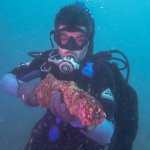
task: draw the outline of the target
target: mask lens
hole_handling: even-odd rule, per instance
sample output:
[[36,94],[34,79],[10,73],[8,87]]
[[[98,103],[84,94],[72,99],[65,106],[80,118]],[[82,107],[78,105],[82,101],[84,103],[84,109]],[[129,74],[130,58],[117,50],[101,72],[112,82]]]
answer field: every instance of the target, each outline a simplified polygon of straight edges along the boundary
[[66,45],[68,43],[69,37],[63,33],[60,33],[60,40],[61,44]]
[[76,44],[80,46],[84,44],[85,42],[86,37],[84,33],[83,32],[80,36],[75,38]]

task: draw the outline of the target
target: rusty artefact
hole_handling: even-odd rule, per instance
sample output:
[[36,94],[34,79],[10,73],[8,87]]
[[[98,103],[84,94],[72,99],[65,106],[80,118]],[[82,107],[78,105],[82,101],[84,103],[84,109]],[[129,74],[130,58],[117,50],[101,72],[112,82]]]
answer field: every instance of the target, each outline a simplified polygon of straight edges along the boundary
[[96,125],[101,123],[106,117],[106,115],[100,103],[92,96],[83,90],[78,88],[74,81],[65,81],[57,80],[52,74],[48,74],[45,79],[43,79],[39,85],[35,90],[35,95],[38,101],[39,105],[44,107],[48,107],[50,103],[50,96],[51,98],[55,90],[59,90],[62,93],[64,102],[66,105],[71,115],[78,117],[81,121],[84,126],[92,125]]

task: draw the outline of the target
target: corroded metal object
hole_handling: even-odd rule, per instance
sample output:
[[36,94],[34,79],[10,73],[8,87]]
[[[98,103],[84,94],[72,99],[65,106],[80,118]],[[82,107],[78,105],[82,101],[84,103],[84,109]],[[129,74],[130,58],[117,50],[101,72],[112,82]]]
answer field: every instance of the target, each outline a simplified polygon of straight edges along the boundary
[[63,95],[63,99],[71,115],[78,117],[81,121],[84,126],[92,125],[96,125],[101,123],[106,117],[106,115],[100,103],[92,96],[83,90],[78,88],[74,81],[61,81],[56,79],[53,75],[49,74],[48,74],[44,80],[42,80],[38,87],[35,90],[35,95],[37,99],[40,106],[47,107],[49,106],[51,99],[49,98],[53,96],[54,91],[58,89]]

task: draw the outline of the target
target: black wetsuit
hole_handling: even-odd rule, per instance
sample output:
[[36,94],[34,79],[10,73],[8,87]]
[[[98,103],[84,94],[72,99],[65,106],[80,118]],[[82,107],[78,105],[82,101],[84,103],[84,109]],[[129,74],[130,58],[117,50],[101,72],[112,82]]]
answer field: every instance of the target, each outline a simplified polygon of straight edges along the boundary
[[[107,116],[107,119],[113,121],[116,105],[115,103],[116,99],[116,83],[113,71],[112,72],[111,65],[107,62],[99,64],[101,65],[95,64],[93,66],[93,77],[91,78],[83,74],[81,70],[85,67],[87,60],[81,63],[80,69],[76,70],[69,74],[65,74],[61,73],[57,65],[50,63],[47,61],[50,55],[55,55],[59,59],[58,51],[47,51],[42,53],[42,57],[33,59],[30,63],[22,64],[11,71],[11,73],[16,75],[18,79],[27,82],[37,77],[44,79],[47,74],[50,73],[54,75],[57,79],[61,80],[74,81],[79,88],[83,89],[93,96],[99,101],[100,101],[103,106]],[[106,146],[102,146],[98,144],[81,133],[79,129],[73,127],[69,124],[62,122],[58,124],[56,123],[56,119],[51,112],[47,110],[46,114],[42,117],[40,121],[35,125],[32,131],[30,139],[24,150],[97,150],[106,148]],[[50,141],[48,137],[48,131],[54,124],[58,127],[60,135],[57,141]],[[107,89],[111,89],[112,94],[114,99],[112,100],[106,98],[101,96],[102,92]],[[113,150],[122,150],[120,149],[113,149],[115,148],[114,144],[109,147]],[[114,139],[117,139],[114,134]],[[130,146],[134,139],[133,137]],[[130,150],[129,148],[125,150]]]

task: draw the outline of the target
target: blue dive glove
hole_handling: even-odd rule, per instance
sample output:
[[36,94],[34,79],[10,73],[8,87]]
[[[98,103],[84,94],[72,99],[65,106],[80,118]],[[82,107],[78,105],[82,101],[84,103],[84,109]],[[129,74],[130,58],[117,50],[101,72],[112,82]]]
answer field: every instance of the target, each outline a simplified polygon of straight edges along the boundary
[[58,117],[62,120],[67,123],[69,123],[73,126],[76,127],[82,127],[82,125],[80,119],[78,119],[78,118],[74,116],[69,113],[68,109],[63,101],[62,95],[60,91],[59,90],[55,90],[55,91],[51,99],[51,102],[49,106],[50,109],[53,114]]

